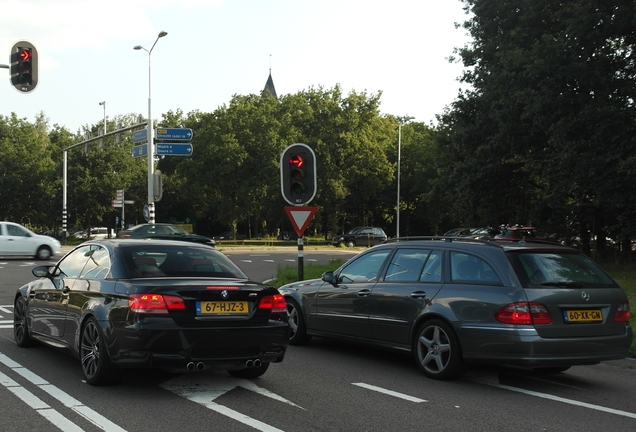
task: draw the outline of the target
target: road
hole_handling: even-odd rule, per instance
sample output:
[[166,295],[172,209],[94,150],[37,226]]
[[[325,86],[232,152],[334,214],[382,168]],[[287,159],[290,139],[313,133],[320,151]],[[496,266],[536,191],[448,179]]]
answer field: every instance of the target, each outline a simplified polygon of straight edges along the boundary
[[[470,368],[463,378],[448,383],[426,379],[419,371],[410,355],[315,338],[306,346],[290,347],[284,362],[272,365],[262,378],[251,380],[235,379],[222,372],[171,375],[156,371],[126,372],[118,385],[98,388],[83,383],[79,362],[48,347],[18,348],[12,340],[12,296],[17,286],[30,278],[30,270],[41,262],[0,259],[0,430],[65,431],[232,431],[391,431],[567,431],[636,430],[636,400],[633,389],[636,382],[636,363],[630,360],[603,363],[599,365],[575,367],[560,375],[542,376],[511,368]],[[261,280],[269,278],[280,263],[295,262],[295,251],[233,251],[227,252],[252,279]],[[305,260],[326,259],[323,254],[306,251]]]

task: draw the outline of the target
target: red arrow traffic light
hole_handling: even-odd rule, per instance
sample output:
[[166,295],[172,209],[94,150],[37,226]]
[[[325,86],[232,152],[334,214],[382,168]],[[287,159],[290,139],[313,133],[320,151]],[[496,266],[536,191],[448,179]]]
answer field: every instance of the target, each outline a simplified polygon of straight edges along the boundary
[[298,155],[294,155],[289,159],[289,163],[295,167],[295,168],[299,168],[303,166],[304,162],[302,157]]

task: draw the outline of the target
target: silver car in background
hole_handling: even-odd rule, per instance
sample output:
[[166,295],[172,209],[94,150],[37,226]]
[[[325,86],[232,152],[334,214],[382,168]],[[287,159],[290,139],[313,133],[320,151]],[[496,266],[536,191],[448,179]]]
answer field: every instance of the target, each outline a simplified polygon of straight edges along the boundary
[[53,237],[37,234],[25,227],[16,223],[4,221],[0,221],[0,256],[23,256],[34,257],[43,260],[47,260],[60,253],[61,245],[59,241]]

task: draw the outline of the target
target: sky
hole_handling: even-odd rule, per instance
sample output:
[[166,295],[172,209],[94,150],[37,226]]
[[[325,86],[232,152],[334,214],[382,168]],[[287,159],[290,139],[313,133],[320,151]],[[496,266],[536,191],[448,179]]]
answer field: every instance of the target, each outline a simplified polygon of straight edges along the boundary
[[[381,92],[380,113],[398,116],[413,116],[417,122],[432,123],[456,97],[462,85],[458,80],[463,68],[461,64],[448,62],[453,50],[470,42],[466,31],[454,25],[467,20],[459,0],[93,0],[3,0],[0,4],[0,64],[9,64],[10,50],[16,41],[25,40],[36,46],[39,56],[39,80],[37,88],[29,94],[19,93],[10,83],[8,69],[0,69],[6,78],[0,81],[0,115],[15,115],[32,123],[40,112],[45,114],[51,127],[56,124],[74,132],[120,115],[137,114],[147,117],[150,97],[153,120],[160,119],[162,114],[180,109],[186,114],[193,111],[211,112],[229,103],[234,95],[261,94],[270,72],[278,95],[293,94],[312,88],[332,89],[339,84],[345,96],[352,91],[372,95]],[[152,47],[161,31],[169,33]],[[151,51],[133,50],[138,44]]]

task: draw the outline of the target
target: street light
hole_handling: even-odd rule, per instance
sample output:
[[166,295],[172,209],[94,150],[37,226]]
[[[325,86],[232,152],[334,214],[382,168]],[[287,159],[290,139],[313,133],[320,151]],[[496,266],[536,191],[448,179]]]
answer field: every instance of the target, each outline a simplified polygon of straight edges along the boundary
[[397,190],[396,225],[396,238],[400,238],[400,177],[401,155],[401,129],[402,125],[414,119],[414,117],[408,116],[402,117],[397,117],[398,123],[398,148],[397,171]]
[[147,143],[148,149],[147,153],[148,161],[148,196],[149,218],[148,222],[154,224],[155,220],[154,192],[153,188],[154,178],[154,157],[155,153],[154,142],[154,132],[151,108],[151,57],[152,51],[158,40],[168,34],[167,32],[161,30],[149,51],[141,45],[134,46],[134,50],[143,50],[148,52],[148,109],[147,132]]
[[103,134],[105,135],[107,132],[106,112],[106,101],[99,102],[99,106],[103,106],[104,118],[104,125]]

